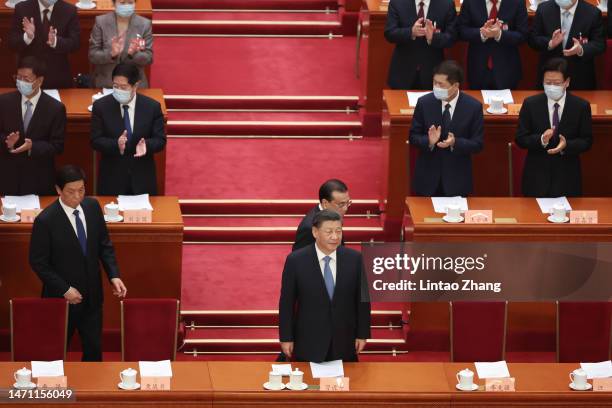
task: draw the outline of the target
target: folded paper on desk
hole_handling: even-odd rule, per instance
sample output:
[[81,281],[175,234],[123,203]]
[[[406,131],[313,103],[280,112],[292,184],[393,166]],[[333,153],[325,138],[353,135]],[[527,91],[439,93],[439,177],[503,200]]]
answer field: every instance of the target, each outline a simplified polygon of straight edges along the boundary
[[468,206],[467,199],[463,197],[458,196],[454,197],[431,197],[432,202],[434,209],[436,213],[447,214],[447,208],[452,205],[458,205],[463,213],[468,210]]
[[32,377],[36,378],[41,377],[47,377],[64,376],[63,360],[57,360],[55,361],[31,361],[32,373]]
[[272,364],[272,371],[283,376],[290,376],[292,371],[292,369],[291,364]]
[[142,209],[153,210],[152,206],[149,199],[149,194],[143,194],[139,195],[118,195],[118,203],[120,211],[131,210],[140,210]]
[[587,375],[587,379],[602,378],[612,377],[612,362],[610,360],[596,363],[581,363],[581,368],[585,371]]
[[59,92],[57,89],[45,89],[47,90],[43,90],[43,92],[55,99],[59,102],[62,102],[61,99]]
[[481,90],[482,95],[484,104],[490,104],[492,99],[502,99],[504,104],[512,104],[514,103],[512,94],[510,89],[505,89],[501,90]]
[[570,204],[566,197],[558,197],[556,198],[536,198],[537,202],[543,214],[548,214],[552,213],[553,207],[557,204],[561,204],[565,207],[566,211],[571,211],[572,209]]
[[494,378],[501,378],[510,377],[510,375],[506,361],[499,361],[495,362],[474,362],[477,372],[479,379]]
[[428,91],[426,92],[407,92],[408,100],[409,102],[409,106],[416,106],[418,99],[423,96],[432,92]]
[[343,363],[342,360],[335,360],[327,362],[319,363],[315,363],[311,362],[310,365],[312,373],[312,377],[315,378],[341,377],[344,377]]
[[20,213],[22,209],[40,209],[40,201],[38,195],[8,196],[8,195],[2,198],[2,204],[9,204],[7,203],[15,204],[17,212]]
[[141,377],[172,377],[172,371],[171,364],[170,360],[156,361],[158,362],[150,361],[139,361],[139,369]]

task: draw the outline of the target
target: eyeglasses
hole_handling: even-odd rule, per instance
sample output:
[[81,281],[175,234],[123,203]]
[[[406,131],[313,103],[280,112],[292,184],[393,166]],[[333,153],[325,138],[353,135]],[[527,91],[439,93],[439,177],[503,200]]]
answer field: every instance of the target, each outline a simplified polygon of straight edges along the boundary
[[349,200],[344,202],[338,203],[334,202],[334,206],[335,204],[338,208],[342,209],[346,208],[347,210],[352,204],[352,200]]

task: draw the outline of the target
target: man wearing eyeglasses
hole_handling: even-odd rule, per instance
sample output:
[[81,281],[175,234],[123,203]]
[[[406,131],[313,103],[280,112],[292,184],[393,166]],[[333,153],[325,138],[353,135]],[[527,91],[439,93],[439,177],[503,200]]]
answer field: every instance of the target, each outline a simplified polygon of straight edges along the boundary
[[[321,185],[319,192],[319,203],[307,213],[300,223],[296,232],[296,236],[292,251],[305,247],[315,242],[315,239],[312,232],[312,226],[313,220],[316,214],[325,209],[329,209],[337,212],[342,216],[344,216],[352,203],[349,194],[347,185],[343,182],[337,179],[330,179]],[[342,239],[342,245],[345,243]]]
[[41,87],[45,79],[45,65],[34,57],[25,57],[19,63],[15,78],[17,90],[0,96],[0,195],[25,195],[29,194],[46,195],[54,195],[55,156],[63,153],[66,121],[66,110],[63,104],[41,91]]

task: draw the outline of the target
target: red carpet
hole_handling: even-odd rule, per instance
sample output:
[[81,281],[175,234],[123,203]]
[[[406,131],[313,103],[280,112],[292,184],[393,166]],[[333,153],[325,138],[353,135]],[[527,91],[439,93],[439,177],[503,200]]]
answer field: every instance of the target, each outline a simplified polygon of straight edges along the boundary
[[[164,88],[166,94],[250,95],[359,95],[359,83],[354,73],[356,39],[352,37],[330,40],[324,39],[270,38],[169,38],[157,37],[155,41],[155,62],[152,67],[151,80],[152,87]],[[182,56],[189,56],[188,61]]]
[[348,184],[353,198],[369,199],[378,197],[382,168],[382,145],[380,140],[359,140],[355,141],[333,140],[219,140],[202,139],[184,140],[170,139],[167,146],[166,194],[187,198],[220,198],[317,199],[318,188],[323,181],[330,178],[340,178]]

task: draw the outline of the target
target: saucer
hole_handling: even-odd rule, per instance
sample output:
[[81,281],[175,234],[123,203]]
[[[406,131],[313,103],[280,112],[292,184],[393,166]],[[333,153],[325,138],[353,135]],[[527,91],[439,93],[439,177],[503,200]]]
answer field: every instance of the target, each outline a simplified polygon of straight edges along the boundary
[[494,114],[506,114],[508,112],[507,108],[502,108],[502,109],[498,111],[493,110],[492,111],[490,107],[489,107],[486,109],[487,113]]
[[13,386],[13,388],[22,390],[26,390],[33,389],[37,388],[37,385],[35,383],[31,382],[29,384],[24,386],[18,385],[18,383],[14,383]]
[[104,215],[104,218],[106,222],[110,223],[114,223],[123,221],[123,216],[119,215],[118,216],[117,218],[111,218],[106,215]]
[[534,11],[534,12],[537,11],[537,7],[539,6],[536,5],[530,5],[529,8],[529,10]]
[[4,215],[0,215],[0,220],[5,222],[12,223],[17,222],[20,220],[20,216],[18,215],[14,216],[16,217],[11,219],[5,217]]
[[446,215],[441,218],[446,222],[451,223],[460,223],[464,221],[464,217],[460,216],[456,218],[450,217],[447,215]]
[[572,390],[579,391],[584,391],[592,389],[592,385],[590,383],[586,383],[586,385],[584,388],[580,388],[576,387],[574,383],[573,382],[569,384],[569,386]]
[[477,384],[473,383],[470,388],[466,388],[462,387],[458,382],[456,385],[456,388],[461,391],[474,391],[478,389],[479,387]]
[[81,9],[85,9],[88,10],[96,8],[96,4],[92,2],[90,5],[83,5],[80,1],[76,3],[76,7]]
[[569,217],[566,216],[562,219],[555,218],[554,216],[550,215],[551,216],[547,217],[547,220],[552,223],[565,223],[569,221]]
[[91,112],[92,112],[93,108],[93,105],[89,105],[87,108],[88,111]]
[[278,391],[279,390],[285,389],[285,384],[281,383],[278,385],[273,385],[268,382],[267,382],[263,384],[263,387],[268,390]]
[[286,386],[287,389],[292,390],[298,391],[305,390],[309,387],[308,386],[306,383],[302,382],[299,386],[295,387],[290,383],[287,383]]
[[135,383],[134,385],[130,387],[125,385],[121,382],[117,384],[120,389],[127,390],[136,390],[140,388],[140,384],[139,383]]

